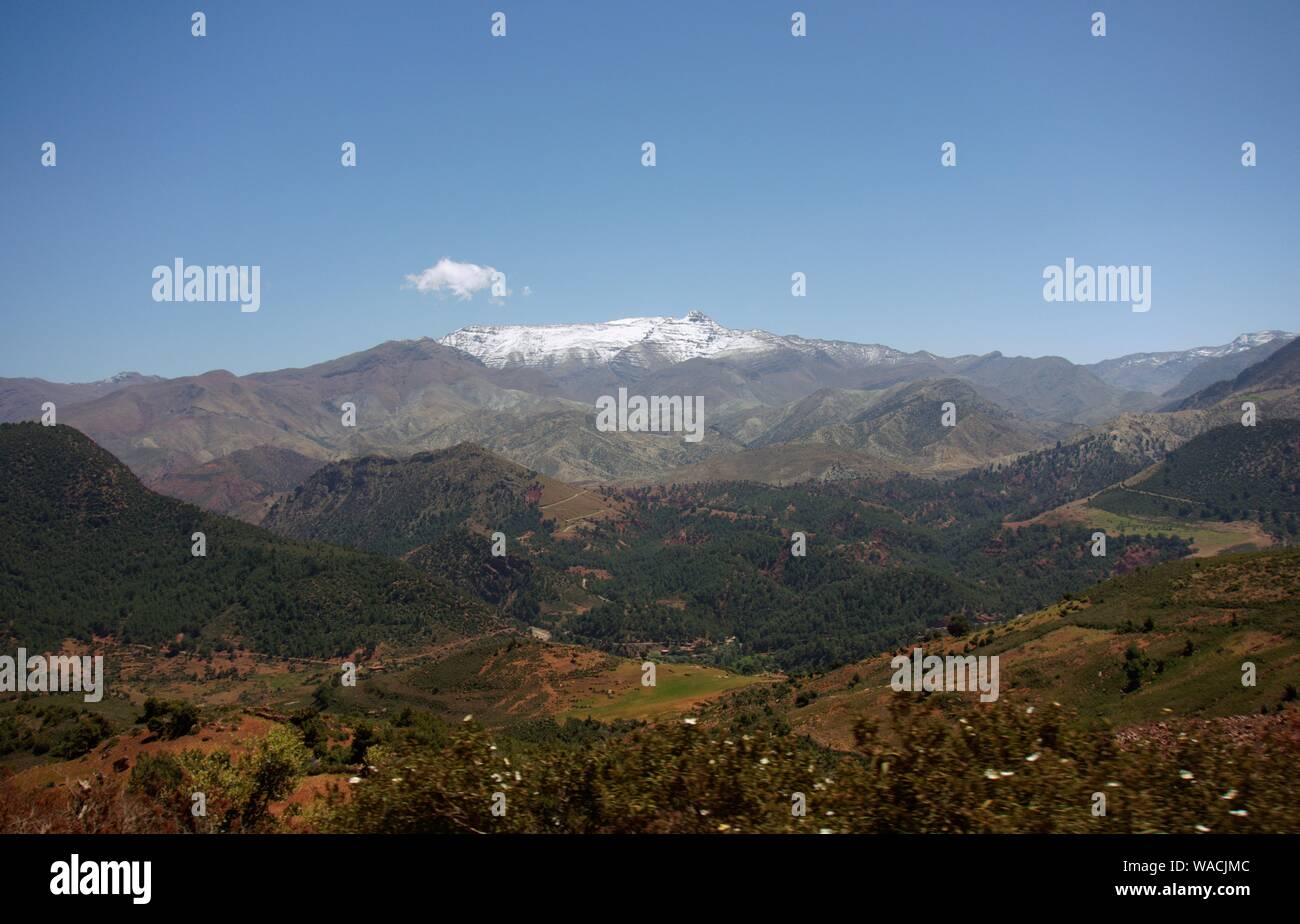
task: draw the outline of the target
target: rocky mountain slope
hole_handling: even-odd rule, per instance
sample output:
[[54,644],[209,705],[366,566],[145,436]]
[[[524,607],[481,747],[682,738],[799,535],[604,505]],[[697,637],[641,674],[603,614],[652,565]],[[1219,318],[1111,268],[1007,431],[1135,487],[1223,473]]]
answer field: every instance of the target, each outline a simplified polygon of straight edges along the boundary
[[[1275,348],[1282,333],[1247,334],[1225,347],[1137,356],[1085,368],[1058,357],[940,356],[873,345],[730,330],[695,311],[684,318],[631,318],[606,324],[466,328],[442,338],[392,342],[313,366],[240,376],[221,370],[164,381],[136,375],[90,386],[57,386],[35,380],[0,380],[4,414],[35,420],[45,399],[59,403],[59,420],[91,435],[155,488],[255,522],[275,500],[318,464],[373,454],[399,457],[473,442],[531,469],[570,482],[658,480],[679,469],[689,478],[717,472],[759,480],[849,476],[896,471],[951,473],[1070,438],[1101,424],[1153,457],[1221,420],[1204,415],[1217,400],[1209,391],[1179,402],[1176,415],[1151,413],[1166,398],[1127,387],[1133,369],[1226,369]],[[622,388],[633,394],[702,396],[705,439],[691,444],[674,435],[599,431],[595,426],[594,401]],[[958,426],[939,428],[939,408],[948,400],[958,406]]]
[[85,383],[57,383],[38,378],[0,378],[0,422],[14,422],[39,418],[42,403],[53,402],[59,410],[84,403],[133,385],[148,384],[163,381],[160,377],[131,372],[121,372],[107,379]]
[[[1271,330],[1243,334],[1226,344],[1160,352],[1136,353],[1091,364],[1087,368],[1105,382],[1119,387],[1162,394],[1178,387],[1184,378],[1205,364],[1218,369],[1231,369],[1233,357],[1241,357],[1248,364],[1266,358],[1266,353],[1255,352],[1271,344],[1279,346],[1298,335],[1291,332]],[[1229,378],[1241,368],[1205,382],[1209,384],[1221,378]],[[1230,360],[1223,365],[1215,364],[1220,360]]]

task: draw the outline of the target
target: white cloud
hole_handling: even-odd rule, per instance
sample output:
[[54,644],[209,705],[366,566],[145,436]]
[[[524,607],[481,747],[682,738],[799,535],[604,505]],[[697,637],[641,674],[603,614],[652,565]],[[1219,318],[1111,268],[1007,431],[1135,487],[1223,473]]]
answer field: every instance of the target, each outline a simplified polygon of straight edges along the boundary
[[498,271],[493,267],[459,262],[443,257],[433,266],[425,269],[419,273],[405,276],[407,282],[419,292],[441,294],[447,291],[463,300],[470,300],[475,293],[490,288]]

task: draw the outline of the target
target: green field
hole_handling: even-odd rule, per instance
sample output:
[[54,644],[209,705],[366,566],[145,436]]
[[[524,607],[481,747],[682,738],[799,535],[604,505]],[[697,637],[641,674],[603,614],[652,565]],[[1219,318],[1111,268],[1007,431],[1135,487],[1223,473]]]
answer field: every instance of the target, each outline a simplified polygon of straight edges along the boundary
[[1192,522],[1253,522],[1275,537],[1297,536],[1297,516],[1300,512],[1300,421],[1276,420],[1263,422],[1257,427],[1225,426],[1204,433],[1170,454],[1165,460],[1140,476],[1096,494],[1088,504],[1120,515]]
[[628,692],[611,699],[596,698],[578,703],[567,715],[577,718],[593,718],[605,721],[620,719],[651,719],[673,714],[686,714],[698,701],[712,698],[722,693],[762,681],[761,677],[736,675],[714,668],[660,664],[657,668],[656,686],[652,687],[628,684]]
[[1228,524],[1205,521],[1119,514],[1089,504],[1076,508],[1087,526],[1106,531],[1110,535],[1130,534],[1164,534],[1190,539],[1200,556],[1214,556],[1229,550],[1244,551],[1267,547],[1267,538],[1250,524]]

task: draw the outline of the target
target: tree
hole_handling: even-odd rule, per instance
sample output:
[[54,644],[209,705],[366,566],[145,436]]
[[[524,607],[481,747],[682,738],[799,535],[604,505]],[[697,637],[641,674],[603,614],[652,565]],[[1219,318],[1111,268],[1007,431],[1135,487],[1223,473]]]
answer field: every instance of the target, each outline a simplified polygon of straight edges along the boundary
[[163,700],[151,697],[146,700],[142,720],[150,732],[165,740],[172,740],[191,733],[198,725],[198,708],[193,704],[172,700]]
[[351,746],[350,759],[352,763],[362,763],[365,759],[366,752],[371,745],[376,744],[380,740],[377,731],[370,723],[361,722],[354,731]]

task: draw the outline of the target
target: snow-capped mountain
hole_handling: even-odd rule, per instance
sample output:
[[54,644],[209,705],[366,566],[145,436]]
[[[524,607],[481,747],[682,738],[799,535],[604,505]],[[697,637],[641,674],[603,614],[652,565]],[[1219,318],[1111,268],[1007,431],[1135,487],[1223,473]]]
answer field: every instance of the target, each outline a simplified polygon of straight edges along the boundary
[[908,354],[890,347],[877,344],[866,344],[847,341],[806,339],[798,336],[791,335],[778,338],[784,347],[808,354],[816,353],[826,355],[841,363],[867,366],[895,364],[907,359],[920,360],[937,359],[929,353]]
[[897,362],[907,355],[881,345],[833,341],[809,340],[795,336],[782,336],[759,330],[737,330],[724,327],[699,311],[690,311],[684,318],[660,317],[625,318],[601,323],[519,326],[469,325],[440,338],[438,342],[474,356],[490,367],[584,365],[625,365],[644,368],[655,368],[699,358],[758,353],[787,349],[806,354],[824,353],[839,361],[862,366]]
[[[1266,358],[1267,352],[1296,337],[1295,333],[1276,330],[1240,334],[1229,343],[1216,346],[1204,346],[1184,350],[1130,354],[1088,365],[1089,370],[1105,381],[1115,386],[1161,393],[1176,387],[1182,379],[1198,367],[1222,359],[1248,353],[1253,355],[1241,357],[1246,364]],[[1240,363],[1223,363],[1225,370],[1236,368]]]
[[473,355],[490,367],[563,365],[573,363],[587,365],[629,362],[638,365],[668,364],[726,353],[771,350],[776,337],[761,331],[738,331],[723,327],[700,312],[692,311],[683,318],[663,317],[624,318],[606,322],[546,325],[476,325],[465,327],[440,338],[438,342]]
[[161,377],[154,375],[145,375],[135,371],[122,371],[111,376],[88,384],[98,389],[108,390],[113,388],[128,385],[161,381]]
[[1229,343],[1218,346],[1199,347],[1186,350],[1151,353],[1137,353],[1104,362],[1114,363],[1119,368],[1138,366],[1156,367],[1172,362],[1185,362],[1189,360],[1216,358],[1244,351],[1281,339],[1293,339],[1296,333],[1272,330],[1241,334]]
[[[826,385],[858,387],[868,380],[894,381],[874,373],[866,380],[859,373],[871,367],[904,366],[906,377],[943,374],[964,375],[985,385],[1006,386],[997,376],[1009,373],[1002,365],[1024,372],[1052,359],[1005,358],[998,354],[944,358],[928,352],[906,353],[886,346],[727,328],[697,310],[679,318],[664,316],[626,318],[600,323],[541,325],[472,325],[439,338],[438,342],[475,357],[489,367],[585,370],[598,367],[633,376],[695,359],[746,360],[751,357],[762,359],[765,377],[800,366]],[[1179,398],[1259,362],[1297,335],[1285,331],[1271,330],[1241,334],[1226,344],[1171,351],[1130,354],[1079,368],[1094,376],[1092,390],[1107,385],[1129,394],[1128,405],[1136,401],[1131,392]],[[773,365],[764,354],[784,353],[788,358]]]

